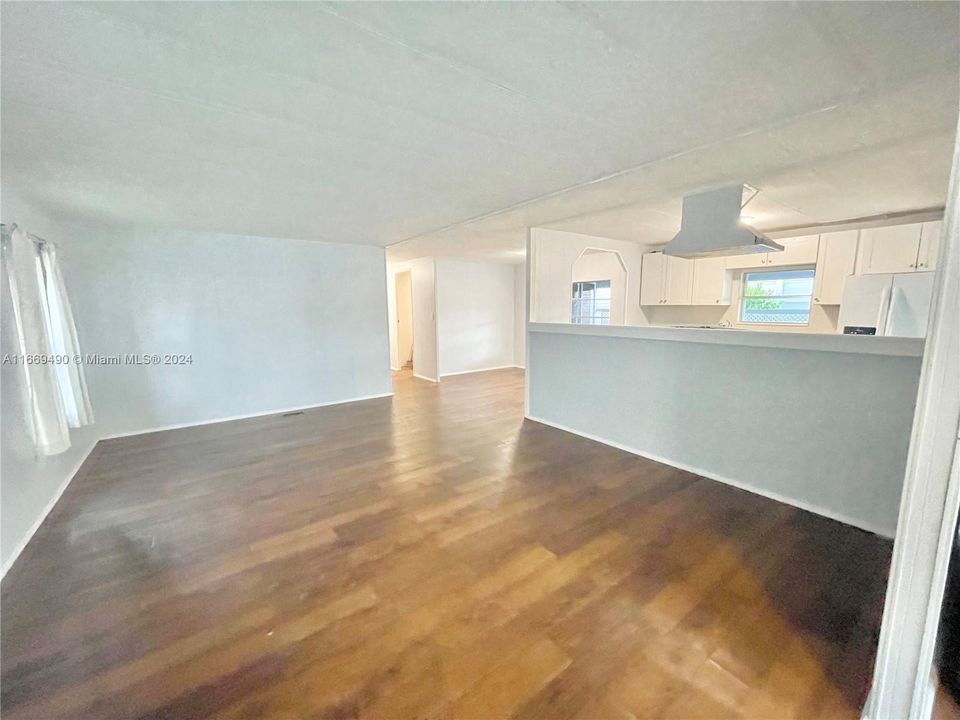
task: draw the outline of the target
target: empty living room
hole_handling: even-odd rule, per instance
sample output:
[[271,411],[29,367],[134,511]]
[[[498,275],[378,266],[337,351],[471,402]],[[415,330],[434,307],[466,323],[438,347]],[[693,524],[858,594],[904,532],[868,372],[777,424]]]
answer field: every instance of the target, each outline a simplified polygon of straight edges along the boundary
[[143,1],[0,1],[0,715],[6,720],[221,719],[781,719],[960,720],[960,1],[689,2]]

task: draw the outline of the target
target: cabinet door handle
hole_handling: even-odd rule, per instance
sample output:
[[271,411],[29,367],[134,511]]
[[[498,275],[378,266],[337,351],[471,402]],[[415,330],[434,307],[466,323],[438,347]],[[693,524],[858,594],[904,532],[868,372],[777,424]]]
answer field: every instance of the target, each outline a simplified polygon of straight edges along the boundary
[[819,298],[817,297],[815,297],[814,300],[815,302],[819,302]]
[[913,268],[917,266],[915,264],[911,264],[910,263],[909,267]]

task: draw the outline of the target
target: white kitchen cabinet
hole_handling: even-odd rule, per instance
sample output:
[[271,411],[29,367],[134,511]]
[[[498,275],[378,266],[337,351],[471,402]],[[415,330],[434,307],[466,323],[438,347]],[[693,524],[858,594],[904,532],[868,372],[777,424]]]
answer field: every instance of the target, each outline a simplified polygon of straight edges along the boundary
[[691,299],[694,261],[689,259],[667,256],[666,261],[666,277],[664,285],[664,305],[691,305]]
[[663,304],[665,275],[667,257],[658,252],[644,254],[642,258],[641,272],[640,305],[646,306]]
[[821,235],[817,255],[813,302],[822,305],[840,305],[845,281],[848,276],[854,275],[857,254],[859,231],[852,230]]
[[916,267],[917,271],[930,271],[936,268],[941,239],[942,222],[938,221],[926,222],[922,224]]
[[793,238],[788,238],[776,241],[784,246],[784,251],[765,253],[763,266],[780,267],[798,265],[812,265],[816,263],[819,243],[819,235],[813,235]]
[[922,224],[899,225],[866,229],[861,230],[857,269],[859,274],[916,272],[921,241]]
[[644,254],[641,267],[640,305],[655,305],[689,305],[691,296],[693,261],[656,252]]
[[767,253],[748,253],[746,254],[731,255],[725,257],[726,262],[725,269],[743,269],[760,267],[763,263]]
[[727,257],[726,269],[752,269],[768,267],[779,267],[797,265],[811,265],[816,262],[819,239],[819,235],[813,235],[793,238],[779,239],[775,241],[784,246],[784,251],[745,254]]
[[730,305],[730,287],[729,274],[726,267],[727,257],[709,257],[693,259],[693,276],[691,298],[691,305]]

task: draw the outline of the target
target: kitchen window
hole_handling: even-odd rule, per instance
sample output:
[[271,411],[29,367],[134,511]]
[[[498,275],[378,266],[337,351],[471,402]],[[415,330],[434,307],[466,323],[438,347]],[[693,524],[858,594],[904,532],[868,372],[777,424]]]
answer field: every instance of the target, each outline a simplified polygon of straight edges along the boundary
[[610,280],[574,282],[572,296],[572,316],[571,323],[576,324],[609,325],[611,302],[611,285]]
[[815,268],[750,272],[745,272],[742,277],[742,294],[740,308],[739,322],[745,324],[807,325],[809,322],[815,272]]

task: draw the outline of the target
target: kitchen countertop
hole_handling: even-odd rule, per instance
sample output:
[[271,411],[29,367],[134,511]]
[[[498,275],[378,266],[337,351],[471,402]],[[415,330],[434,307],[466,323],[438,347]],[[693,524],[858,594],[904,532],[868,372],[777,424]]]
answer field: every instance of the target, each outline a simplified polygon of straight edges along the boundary
[[554,323],[528,323],[528,330],[532,332],[661,341],[771,348],[856,354],[866,354],[911,357],[922,357],[925,340],[918,338],[886,337],[833,334],[765,332],[724,328],[681,328],[658,326],[609,326]]

